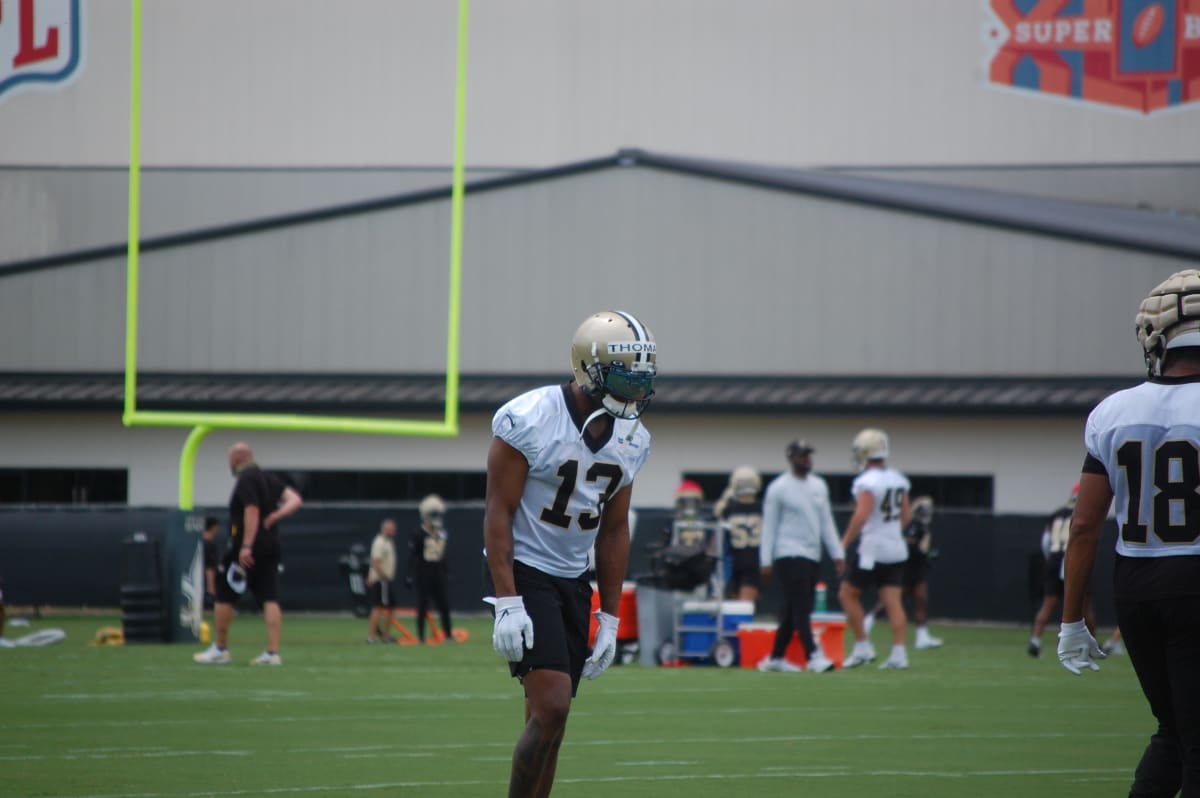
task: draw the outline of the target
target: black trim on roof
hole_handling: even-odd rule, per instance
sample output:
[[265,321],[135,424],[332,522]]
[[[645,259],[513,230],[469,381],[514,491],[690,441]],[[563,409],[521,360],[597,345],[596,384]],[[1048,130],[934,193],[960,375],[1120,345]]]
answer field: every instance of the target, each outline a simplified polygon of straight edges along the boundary
[[[466,182],[464,191],[474,194],[617,167],[644,167],[940,218],[1175,257],[1200,258],[1200,219],[1160,212],[1108,207],[991,190],[867,177],[826,170],[777,167],[652,153],[636,149],[624,149],[611,156]],[[149,252],[397,208],[451,197],[451,186],[436,188],[167,235],[142,241],[141,252]],[[0,276],[80,264],[125,254],[126,242],[88,249],[0,264]]]
[[630,154],[640,165],[832,199],[840,201],[1048,236],[1176,257],[1200,258],[1200,219],[1178,214],[1089,204],[986,189],[867,177],[823,170],[785,168],[634,152]]
[[[986,415],[1013,414],[1053,416],[1085,414],[1107,395],[1142,382],[1136,377],[850,377],[768,376],[724,377],[698,375],[658,378],[651,413],[727,413],[768,412],[836,415],[869,413]],[[351,415],[382,413],[399,415],[442,411],[445,392],[444,375],[296,374],[194,374],[146,373],[138,381],[138,407],[145,409],[328,414]],[[0,410],[120,410],[124,398],[122,374],[66,374],[0,373]],[[563,374],[506,376],[468,375],[460,376],[460,410],[491,413],[509,399],[532,388],[563,383]]]

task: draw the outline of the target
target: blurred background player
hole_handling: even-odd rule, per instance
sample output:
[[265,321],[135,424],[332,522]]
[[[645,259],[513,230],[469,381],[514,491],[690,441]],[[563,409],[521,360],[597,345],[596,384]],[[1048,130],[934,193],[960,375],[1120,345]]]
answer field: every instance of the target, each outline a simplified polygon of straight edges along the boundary
[[1083,619],[1086,597],[1108,512],[1115,499],[1118,534],[1113,574],[1114,602],[1123,643],[1157,725],[1134,772],[1130,796],[1200,796],[1200,679],[1196,678],[1200,654],[1200,269],[1179,271],[1153,289],[1141,303],[1134,323],[1149,375],[1144,383],[1109,395],[1090,412],[1084,428],[1085,455],[1066,557],[1063,609],[1057,654],[1062,665],[1076,675],[1099,668],[1095,660],[1105,657]]
[[[904,529],[904,538],[908,548],[908,558],[905,564],[901,596],[911,600],[916,631],[915,647],[919,650],[943,646],[943,640],[931,635],[927,627],[928,588],[927,581],[933,555],[932,542],[932,520],[935,507],[931,496],[921,496],[913,499],[911,503],[912,520]],[[876,618],[885,615],[885,609],[881,603],[864,616],[864,630],[869,634]]]
[[379,530],[370,547],[368,572],[366,579],[371,610],[369,617],[369,628],[367,641],[370,645],[382,641],[394,642],[389,632],[391,626],[395,604],[394,585],[396,566],[395,536],[397,529],[395,521],[389,518],[382,521]]
[[832,515],[827,484],[821,477],[811,473],[813,448],[803,440],[795,440],[784,451],[791,467],[769,483],[764,497],[760,565],[763,583],[777,578],[783,598],[779,612],[779,619],[770,656],[758,663],[759,670],[789,672],[803,670],[786,659],[785,652],[794,634],[798,634],[806,655],[808,670],[816,672],[830,671],[835,665],[816,644],[811,630],[811,617],[822,546],[833,561],[839,577],[844,571],[844,550],[840,544]]
[[448,571],[446,557],[448,533],[444,526],[446,504],[437,494],[429,494],[419,504],[420,526],[410,534],[408,546],[408,564],[406,581],[416,588],[416,623],[419,642],[424,643],[426,635],[426,618],[431,602],[438,609],[443,633],[447,641],[453,641],[448,592]]
[[703,514],[703,491],[699,484],[690,480],[684,480],[676,489],[674,500],[674,511],[672,523],[672,542],[679,545],[700,546],[708,546],[711,526]]
[[214,516],[206,516],[204,520],[204,528],[202,532],[202,543],[205,580],[205,591],[204,604],[205,608],[213,608],[216,597],[216,583],[217,573],[220,562],[220,549],[217,539],[220,523],[219,519]]
[[905,563],[909,552],[901,531],[912,520],[909,496],[910,484],[905,475],[887,465],[890,450],[888,436],[882,430],[867,428],[857,434],[852,443],[853,458],[860,472],[851,485],[856,507],[841,541],[845,550],[857,541],[858,546],[847,578],[840,583],[839,598],[855,638],[854,649],[842,665],[847,669],[875,660],[875,652],[866,634],[861,596],[864,589],[876,588],[889,620],[893,643],[891,652],[880,668],[903,669],[908,667],[906,648],[906,619],[901,596]]
[[714,507],[714,513],[724,528],[726,545],[730,559],[726,590],[728,597],[757,602],[761,586],[760,551],[762,520],[761,478],[757,470],[749,466],[740,466],[733,471],[726,489]]
[[[1047,521],[1042,537],[1042,546],[1046,561],[1043,583],[1043,600],[1033,620],[1032,634],[1027,646],[1027,652],[1033,658],[1039,657],[1041,652],[1041,636],[1052,614],[1057,607],[1064,594],[1064,559],[1069,539],[1070,525],[1080,486],[1077,482],[1073,487],[1066,503],[1055,511]],[[1085,615],[1088,628],[1094,632],[1094,616],[1090,595],[1086,598]]]

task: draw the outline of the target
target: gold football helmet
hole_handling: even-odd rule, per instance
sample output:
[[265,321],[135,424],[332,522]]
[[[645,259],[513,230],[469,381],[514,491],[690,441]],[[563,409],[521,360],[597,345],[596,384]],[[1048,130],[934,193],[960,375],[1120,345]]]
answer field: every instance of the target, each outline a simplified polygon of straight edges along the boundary
[[598,399],[606,412],[617,418],[636,419],[644,412],[654,392],[653,386],[656,373],[656,342],[649,329],[628,312],[604,311],[593,315],[583,322],[575,333],[571,347],[571,361],[576,383],[589,395]]
[[753,499],[760,491],[762,482],[757,470],[749,466],[738,466],[731,474],[729,486],[733,496],[744,499]]
[[911,510],[912,518],[920,523],[927,525],[932,521],[934,510],[934,503],[932,497],[923,495],[913,498],[911,504]]
[[857,433],[852,443],[852,449],[854,464],[861,470],[866,467],[868,462],[874,460],[885,460],[889,455],[889,442],[887,434],[881,430],[873,428],[866,428]]
[[1176,273],[1153,289],[1141,303],[1135,319],[1136,332],[1143,349],[1148,375],[1152,377],[1161,375],[1163,356],[1168,349],[1183,347],[1200,347],[1200,270],[1188,269]]
[[440,525],[446,510],[445,502],[436,494],[430,494],[423,498],[418,506],[420,517],[423,522],[430,522],[435,525]]

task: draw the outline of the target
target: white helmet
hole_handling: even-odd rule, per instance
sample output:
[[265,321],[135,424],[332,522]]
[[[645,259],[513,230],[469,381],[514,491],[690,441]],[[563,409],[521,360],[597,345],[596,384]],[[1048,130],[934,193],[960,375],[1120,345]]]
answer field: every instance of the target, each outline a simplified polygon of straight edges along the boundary
[[881,430],[873,428],[867,428],[860,431],[854,438],[852,444],[853,459],[856,466],[861,470],[872,460],[883,460],[889,456],[889,442],[887,434]]
[[735,468],[730,477],[729,486],[733,496],[740,497],[757,495],[761,488],[761,478],[757,470],[749,466],[740,466]]
[[423,498],[419,504],[419,511],[420,517],[423,522],[434,522],[439,525],[446,510],[445,502],[436,494],[430,494]]
[[635,419],[644,412],[654,392],[653,384],[656,374],[656,345],[653,333],[631,314],[618,311],[604,311],[591,316],[581,324],[574,336],[571,347],[571,362],[576,382],[584,392],[600,401],[604,410],[612,416],[625,419]]
[[1169,349],[1184,347],[1200,347],[1200,269],[1187,269],[1174,274],[1151,291],[1141,303],[1135,321],[1137,336],[1142,346],[1149,376],[1161,376],[1163,354]]

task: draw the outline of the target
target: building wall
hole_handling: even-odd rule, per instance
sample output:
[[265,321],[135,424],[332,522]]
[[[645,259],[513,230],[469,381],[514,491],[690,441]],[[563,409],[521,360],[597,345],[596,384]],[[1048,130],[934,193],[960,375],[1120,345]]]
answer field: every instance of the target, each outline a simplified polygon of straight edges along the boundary
[[[768,473],[785,469],[784,446],[795,437],[806,437],[816,448],[815,467],[818,472],[851,474],[850,441],[857,431],[867,425],[881,426],[890,433],[894,465],[914,475],[995,475],[995,512],[1042,514],[1060,505],[1079,475],[1083,458],[1082,431],[1084,418],[1043,419],[1015,417],[968,418],[874,417],[814,417],[759,414],[748,416],[655,415],[653,406],[644,420],[653,437],[653,452],[633,491],[635,507],[668,507],[683,472],[727,471],[746,463]],[[250,441],[264,467],[303,470],[463,470],[483,473],[490,437],[490,414],[463,414],[458,438],[446,439],[215,430],[203,442],[196,462],[194,496],[197,506],[226,504],[231,482],[225,457],[228,447],[238,438]],[[115,413],[6,413],[0,416],[0,468],[95,467],[130,469],[130,506],[175,506],[178,495],[179,458],[188,429],[121,426],[119,414]],[[833,497],[837,503],[849,503],[849,497]]]
[[[1141,367],[1129,321],[1148,288],[1190,263],[1177,259],[641,168],[614,168],[478,194],[467,201],[463,267],[461,369],[469,373],[554,373],[565,364],[565,343],[585,315],[610,306],[635,312],[656,331],[664,373],[746,375],[835,374],[1030,375],[1136,375]],[[435,373],[444,369],[450,202],[436,201],[142,254],[139,368],[160,371],[369,372]],[[0,276],[0,371],[120,371],[124,364],[124,253],[93,263]]]
[[[142,172],[140,230],[143,239],[405,193],[449,186],[452,172],[447,168],[301,169],[149,169]],[[0,167],[0,264],[121,243],[126,240],[128,172],[123,168]],[[468,181],[497,175],[499,170],[470,169]]]
[[[985,85],[989,16],[985,0],[915,0],[864,4],[726,0],[620,0],[564,3],[559,0],[521,0],[507,3],[471,3],[466,143],[468,163],[496,166],[542,166],[606,154],[626,146],[788,165],[1164,162],[1194,160],[1200,112],[1193,109],[1146,116]],[[443,165],[451,161],[457,4],[440,0],[369,0],[331,4],[314,0],[144,2],[143,149],[146,164],[176,166]],[[0,164],[124,165],[128,156],[129,4],[120,0],[85,1],[85,62],[70,87],[54,91],[29,90],[0,102]]]

